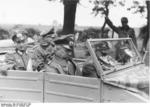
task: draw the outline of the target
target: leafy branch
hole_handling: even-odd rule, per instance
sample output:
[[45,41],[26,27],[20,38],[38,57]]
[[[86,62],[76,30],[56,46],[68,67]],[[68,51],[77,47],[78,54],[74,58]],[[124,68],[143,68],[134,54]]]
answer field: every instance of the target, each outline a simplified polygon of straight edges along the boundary
[[[146,5],[145,4],[141,4],[139,1],[135,0],[133,2],[133,6],[132,6],[126,9],[129,11],[133,11],[133,14],[140,13],[143,17],[144,15],[144,14],[146,11]],[[146,2],[145,0],[144,2]]]

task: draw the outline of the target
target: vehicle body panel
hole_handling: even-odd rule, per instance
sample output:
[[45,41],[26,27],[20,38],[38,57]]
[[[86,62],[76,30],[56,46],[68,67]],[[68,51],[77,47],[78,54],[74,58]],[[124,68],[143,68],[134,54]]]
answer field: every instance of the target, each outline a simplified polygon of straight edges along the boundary
[[78,76],[74,76],[62,75],[46,73],[45,78],[45,102],[100,102],[100,80],[96,78],[85,78]]
[[141,97],[136,97],[139,96],[133,93],[123,89],[110,85],[104,83],[103,86],[100,79],[96,78],[92,78],[76,76],[71,76],[59,74],[54,74],[42,72],[37,72],[17,71],[8,71],[7,74],[9,75],[5,76],[0,75],[0,102],[33,102],[31,103],[40,102],[91,102],[144,102],[148,101]]
[[42,102],[43,100],[43,73],[32,72],[16,71],[8,71],[7,74],[7,76],[0,75],[0,102],[5,102],[9,101],[10,102],[14,101],[21,102]]

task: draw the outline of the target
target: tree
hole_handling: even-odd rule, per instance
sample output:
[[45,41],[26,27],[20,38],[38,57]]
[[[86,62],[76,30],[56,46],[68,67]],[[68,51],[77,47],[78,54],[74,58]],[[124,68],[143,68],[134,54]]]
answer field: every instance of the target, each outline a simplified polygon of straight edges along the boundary
[[[63,29],[62,33],[65,34],[69,34],[74,33],[75,21],[75,17],[76,13],[77,3],[80,1],[78,0],[61,0],[59,1],[63,2],[64,8],[64,18],[63,25]],[[57,1],[55,0],[48,0],[51,1]]]
[[63,32],[65,34],[74,33],[75,19],[76,11],[77,3],[80,1],[78,0],[63,0],[64,8],[64,17]]
[[150,30],[150,1],[148,0],[146,0],[142,1],[146,3],[142,4],[137,0],[136,0],[134,1],[133,2],[133,7],[132,5],[129,9],[128,7],[128,10],[133,10],[134,8],[134,13],[141,13],[143,16],[143,13],[147,12],[146,16],[147,20],[147,25],[145,25],[145,26],[141,28],[141,31],[140,36],[144,37],[143,38],[143,43],[141,52],[142,50],[142,52],[147,48],[148,40],[149,42]]
[[[145,40],[149,40],[150,34],[150,1],[147,1],[147,11],[148,15],[147,19],[148,17],[147,23],[148,21],[148,39],[144,38],[147,39]],[[148,41],[146,43],[147,46],[148,42]]]
[[[126,9],[130,11],[134,9],[134,13],[141,13],[143,16],[143,13],[147,12],[147,24],[146,26],[148,27],[143,27],[147,29],[147,33],[149,33],[145,36],[143,44],[143,46],[141,47],[145,48],[146,48],[146,47],[148,43],[150,32],[150,1],[148,0],[146,0],[142,1],[146,3],[142,4],[138,1],[140,0],[133,0],[133,5],[130,7]],[[126,0],[92,0],[94,1],[90,0],[90,2],[94,4],[93,13],[94,11],[95,15],[98,15],[99,13],[103,16],[108,16],[109,14],[109,7],[110,5],[115,6],[119,5],[118,4],[122,6],[125,6],[126,4]],[[101,29],[102,33],[103,36],[104,29],[106,24],[106,21],[105,21]]]
[[[101,14],[102,17],[106,16],[105,17],[109,15],[109,7],[112,6],[113,6],[117,7],[115,6],[120,5],[124,6],[124,2],[126,1],[122,0],[117,0],[119,1],[113,0],[92,0],[94,1],[90,0],[91,1],[89,2],[94,4],[93,11],[93,12],[95,15],[96,16],[99,14]],[[104,34],[104,30],[106,25],[106,20],[105,20],[103,25],[101,29],[101,36],[102,38]]]

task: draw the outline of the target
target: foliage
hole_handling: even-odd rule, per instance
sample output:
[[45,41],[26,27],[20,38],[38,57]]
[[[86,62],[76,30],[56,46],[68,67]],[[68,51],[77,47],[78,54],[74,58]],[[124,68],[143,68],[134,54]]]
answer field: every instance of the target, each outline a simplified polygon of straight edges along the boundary
[[25,29],[27,32],[28,36],[32,38],[34,35],[40,35],[40,31],[37,30],[33,28],[27,28]]
[[99,35],[101,32],[102,31],[97,28],[89,28],[87,29],[86,29],[81,32],[80,33],[78,40],[78,41],[85,42],[87,39],[92,38],[99,38]]
[[147,35],[148,27],[149,26],[142,26],[144,27],[140,28],[140,32],[139,37],[143,39],[147,37],[144,37]]
[[[95,15],[96,17],[100,12],[100,14],[103,18],[103,16],[108,16],[109,12],[109,8],[110,6],[114,6],[115,7],[119,5],[121,6],[125,6],[127,1],[128,0],[90,0],[89,2],[94,4],[93,11],[93,12]],[[146,5],[147,0],[133,0],[133,2],[132,6],[127,8],[128,11],[132,11],[134,13],[132,14],[139,13],[143,16],[144,16],[144,14],[146,11],[147,6]]]
[[0,28],[0,39],[8,39],[9,37],[10,36],[9,31],[8,31],[4,29]]
[[125,0],[90,0],[89,2],[93,4],[94,6],[92,10],[93,10],[93,12],[95,15],[96,17],[100,12],[101,16],[108,16],[109,12],[109,7],[111,6],[115,6],[116,7],[118,5],[124,6],[125,4]]
[[[134,14],[139,13],[143,16],[146,11],[146,1],[145,0],[141,0],[143,1],[141,2],[137,0],[134,0],[133,3],[133,5],[131,7],[127,8],[127,10],[132,11],[133,11]],[[145,3],[144,4],[144,2],[145,2]]]

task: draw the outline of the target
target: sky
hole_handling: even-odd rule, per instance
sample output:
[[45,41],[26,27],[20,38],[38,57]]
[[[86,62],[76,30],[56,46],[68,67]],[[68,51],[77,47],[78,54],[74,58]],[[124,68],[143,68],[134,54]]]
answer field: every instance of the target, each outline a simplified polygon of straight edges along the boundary
[[[46,25],[63,24],[63,12],[64,14],[63,8],[63,4],[59,2],[50,2],[47,0],[0,0],[0,24],[32,24],[36,25],[40,24],[42,25]],[[95,17],[94,13],[93,15],[92,13],[92,9],[93,5],[88,2],[90,0],[80,0],[80,4],[78,4],[76,14],[76,22],[75,20],[76,25],[83,26],[102,26],[104,22],[104,18],[99,15]],[[145,23],[146,25],[146,19],[140,16],[142,15],[138,14],[131,14],[133,13],[126,10],[126,9],[119,6],[114,8],[112,7],[110,7],[110,18],[113,22],[114,24],[118,26],[121,24],[120,21],[121,17],[125,16],[128,17],[129,21],[129,25],[132,27],[139,27],[144,25]],[[128,6],[130,5],[132,0],[127,0]]]

